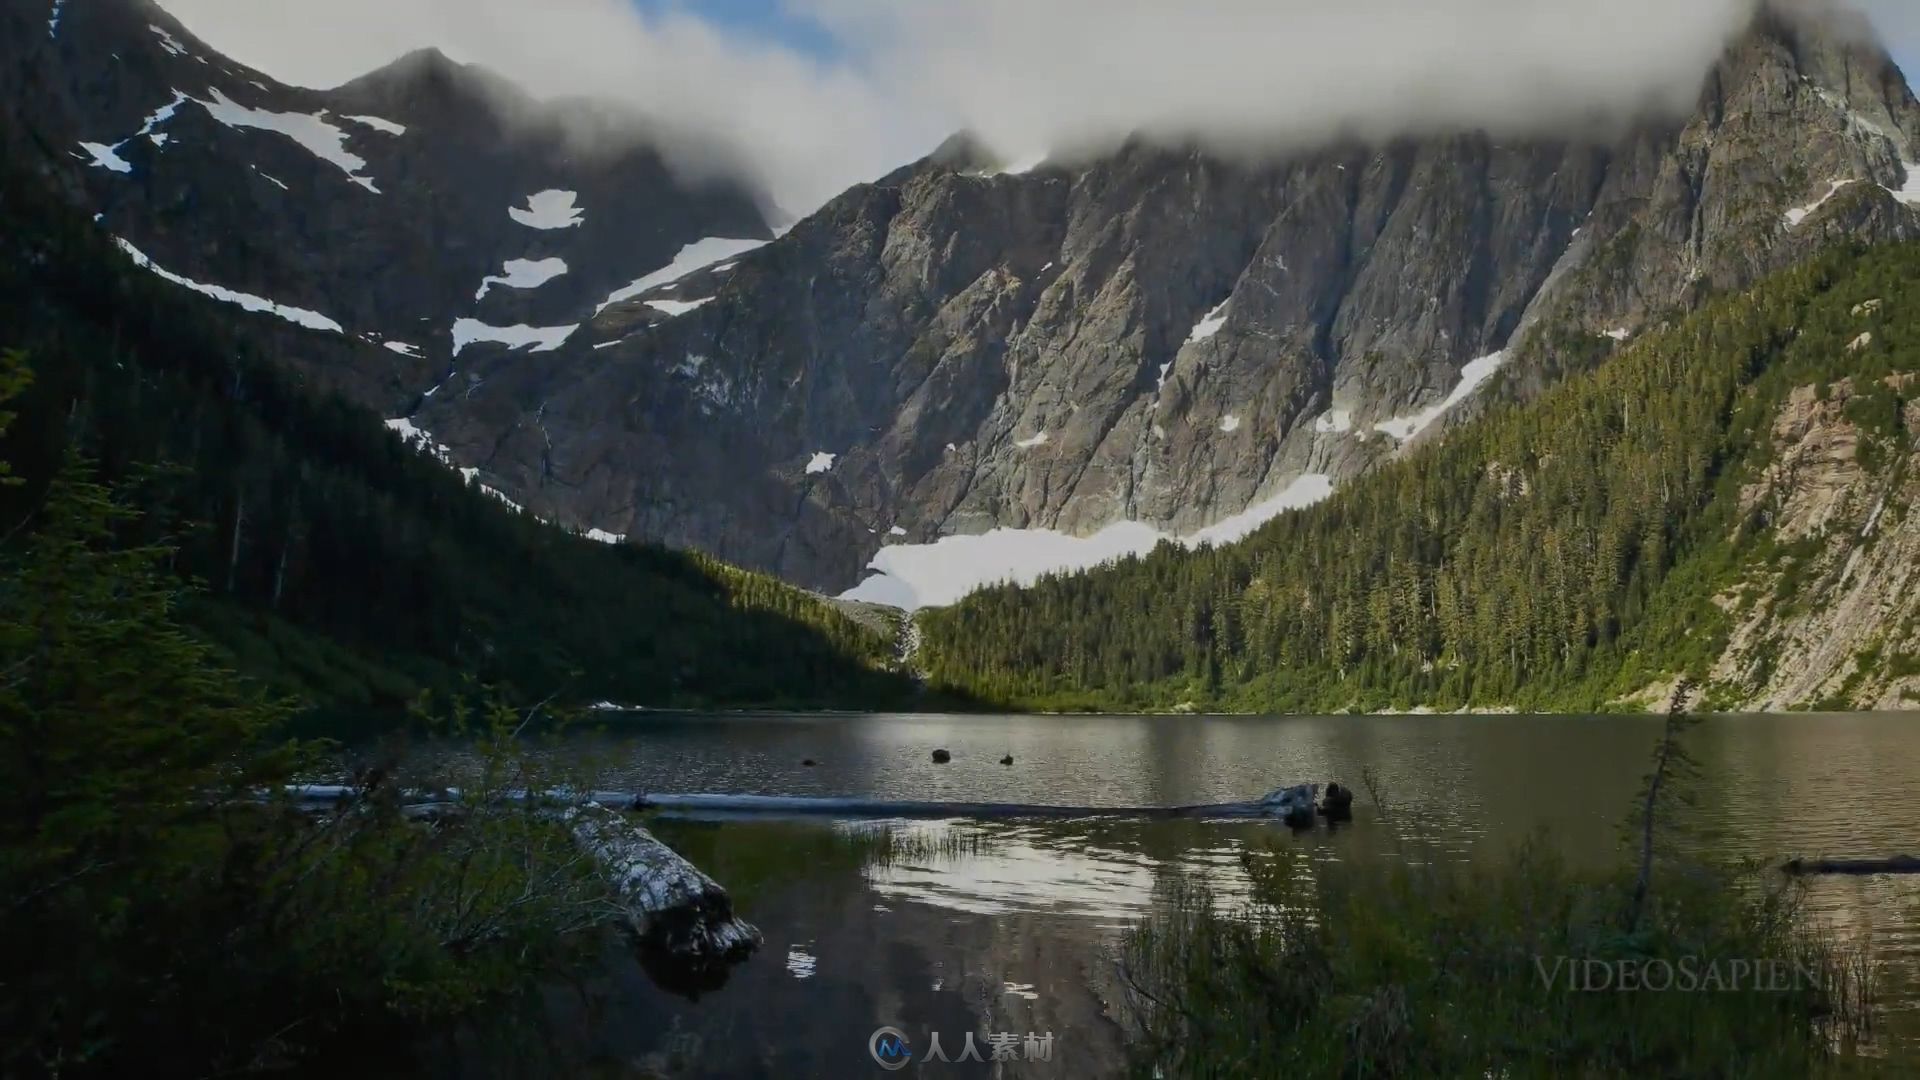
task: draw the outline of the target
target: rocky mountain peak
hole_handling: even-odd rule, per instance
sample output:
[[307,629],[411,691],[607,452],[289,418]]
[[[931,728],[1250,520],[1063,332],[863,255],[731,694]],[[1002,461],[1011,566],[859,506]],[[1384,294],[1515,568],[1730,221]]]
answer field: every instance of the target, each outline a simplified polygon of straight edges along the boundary
[[[329,93],[298,91],[226,71],[217,55],[178,54],[138,21],[115,30],[80,19],[53,75],[73,96],[48,145],[113,147],[124,173],[79,150],[59,163],[107,215],[104,223],[172,272],[325,314],[374,351],[313,369],[352,372],[348,387],[515,504],[583,530],[669,541],[838,593],[885,569],[870,597],[924,603],[978,581],[1141,550],[1163,539],[1220,543],[1430,439],[1498,395],[1525,395],[1602,358],[1668,317],[1836,242],[1920,235],[1920,108],[1883,48],[1806,7],[1767,6],[1706,76],[1692,115],[1552,138],[1465,131],[1297,148],[1261,159],[1135,138],[1105,155],[1071,162],[1014,161],[963,131],[924,158],[834,199],[778,238],[742,184],[684,182],[643,134],[587,155],[570,133],[627,122],[594,103],[542,103],[506,121],[529,100],[488,73],[422,52]],[[338,133],[353,174],[286,135],[295,114]],[[98,56],[137,55],[112,110],[93,107]],[[154,129],[179,143],[134,137],[178,87],[189,100]]]

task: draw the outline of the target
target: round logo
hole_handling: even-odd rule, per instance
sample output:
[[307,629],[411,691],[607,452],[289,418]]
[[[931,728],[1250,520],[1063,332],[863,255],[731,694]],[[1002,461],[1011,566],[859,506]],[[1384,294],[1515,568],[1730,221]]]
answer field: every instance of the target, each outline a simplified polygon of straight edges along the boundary
[[896,1071],[906,1067],[912,1060],[912,1051],[904,1033],[891,1026],[878,1028],[869,1039],[869,1050],[873,1060],[885,1070]]

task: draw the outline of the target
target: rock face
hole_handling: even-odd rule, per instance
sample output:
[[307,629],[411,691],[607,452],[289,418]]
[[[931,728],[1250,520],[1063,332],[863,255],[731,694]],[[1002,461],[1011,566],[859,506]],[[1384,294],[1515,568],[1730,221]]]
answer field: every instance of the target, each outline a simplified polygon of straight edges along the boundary
[[[557,515],[699,548],[824,589],[847,588],[882,545],[1013,527],[1087,535],[1121,520],[1186,535],[1277,494],[1304,474],[1352,475],[1472,409],[1442,410],[1469,377],[1503,367],[1508,392],[1527,394],[1712,291],[1738,287],[1846,236],[1873,241],[1916,235],[1920,110],[1885,54],[1767,15],[1727,51],[1685,123],[1643,126],[1609,142],[1500,141],[1478,134],[1334,147],[1257,165],[1135,142],[1098,161],[1005,175],[967,140],[835,200],[768,248],[606,312],[550,364],[504,372],[473,398],[430,402],[420,422]],[[647,300],[701,305],[673,316]]]
[[[1006,172],[966,137],[876,182],[853,188],[772,241],[749,192],[678,181],[654,151],[572,152],[585,107],[563,120],[482,74],[425,54],[324,95],[278,87],[217,57],[141,0],[74,4],[51,39],[41,18],[0,46],[20,100],[51,101],[52,159],[113,228],[170,270],[325,313],[372,342],[409,345],[307,361],[362,400],[409,419],[456,463],[531,511],[576,527],[691,547],[831,592],[849,588],[883,546],[1017,527],[1085,536],[1122,521],[1186,536],[1269,499],[1309,473],[1346,478],[1504,395],[1529,394],[1712,291],[1735,288],[1837,240],[1920,236],[1920,108],[1884,51],[1813,24],[1764,13],[1709,74],[1692,116],[1587,138],[1506,140],[1475,132],[1326,147],[1262,161],[1134,141],[1098,159]],[[364,164],[350,173],[280,134],[226,126],[203,104],[217,91],[247,107],[325,116]],[[190,97],[151,139],[119,144],[130,174],[91,164],[79,144],[131,137],[177,87]],[[551,331],[517,351],[456,337],[456,319]],[[402,135],[343,118],[357,114],[406,126]],[[507,214],[510,205],[560,228],[536,229]],[[600,304],[636,278],[648,281],[618,303]]]
[[[1748,587],[1716,601],[1733,616],[1728,644],[1709,676],[1742,710],[1769,711],[1820,706],[1893,710],[1920,707],[1920,514],[1920,401],[1908,401],[1898,433],[1876,437],[1891,446],[1872,470],[1862,460],[1867,438],[1849,414],[1858,392],[1850,378],[1826,387],[1799,387],[1780,411],[1772,431],[1778,458],[1761,479],[1742,490],[1742,504],[1762,521],[1784,554],[1777,563],[1752,569]],[[1890,387],[1905,397],[1920,383],[1920,374],[1892,376]]]

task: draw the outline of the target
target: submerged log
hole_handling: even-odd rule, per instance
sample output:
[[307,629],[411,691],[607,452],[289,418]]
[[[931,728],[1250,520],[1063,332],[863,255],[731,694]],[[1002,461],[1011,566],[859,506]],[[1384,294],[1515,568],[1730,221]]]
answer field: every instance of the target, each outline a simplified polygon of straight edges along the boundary
[[1274,790],[1260,803],[1269,816],[1278,817],[1292,828],[1310,828],[1315,821],[1318,784],[1309,783]]
[[1862,875],[1885,874],[1920,874],[1920,858],[1906,855],[1880,859],[1805,860],[1797,858],[1784,864],[1781,869],[1790,875]]
[[591,804],[561,814],[580,847],[597,861],[613,890],[623,918],[649,953],[672,972],[663,981],[709,986],[733,964],[747,957],[763,943],[759,930],[734,914],[731,898],[721,886],[634,821],[607,807]]

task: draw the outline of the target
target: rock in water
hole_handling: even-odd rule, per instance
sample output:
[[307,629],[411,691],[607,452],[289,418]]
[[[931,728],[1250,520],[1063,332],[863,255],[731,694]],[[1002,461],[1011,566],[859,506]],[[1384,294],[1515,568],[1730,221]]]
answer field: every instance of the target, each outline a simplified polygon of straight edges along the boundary
[[933,762],[937,764],[945,764],[950,763],[952,756],[948,750],[943,748],[933,750],[931,757]]
[[614,890],[615,900],[660,980],[674,987],[711,987],[723,980],[729,967],[750,955],[763,942],[759,930],[734,914],[730,897],[716,882],[627,817],[595,803],[565,813],[563,817],[582,850],[594,858]]
[[1328,818],[1329,822],[1351,820],[1352,814],[1353,792],[1336,783],[1329,782],[1320,807],[1320,813]]
[[1002,758],[1000,762],[1003,766],[1010,766],[1014,764],[1014,760],[1013,756],[1009,754]]

